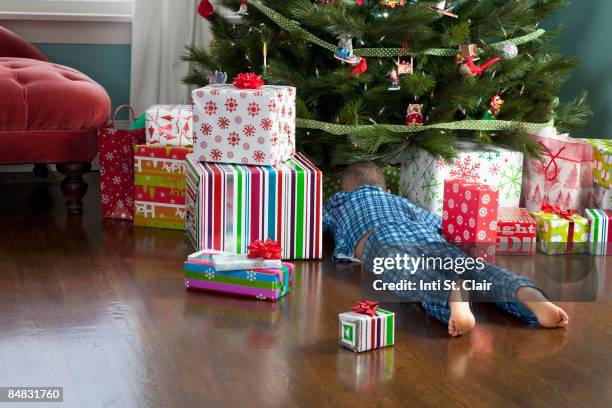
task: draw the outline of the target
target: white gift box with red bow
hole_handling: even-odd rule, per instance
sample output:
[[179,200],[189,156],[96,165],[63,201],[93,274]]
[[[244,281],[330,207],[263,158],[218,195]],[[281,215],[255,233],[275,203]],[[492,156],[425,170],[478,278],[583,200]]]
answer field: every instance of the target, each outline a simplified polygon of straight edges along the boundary
[[295,150],[296,106],[296,88],[285,86],[262,86],[257,89],[244,89],[231,85],[210,85],[193,91],[194,125],[195,142],[194,147],[194,156],[199,161],[259,165],[277,165],[291,157]]

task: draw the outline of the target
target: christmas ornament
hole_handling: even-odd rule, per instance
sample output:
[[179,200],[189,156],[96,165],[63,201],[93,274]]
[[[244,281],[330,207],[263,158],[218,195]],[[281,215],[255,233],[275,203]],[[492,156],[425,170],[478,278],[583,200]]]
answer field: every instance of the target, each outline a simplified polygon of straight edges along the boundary
[[[414,71],[413,68],[413,57],[408,48],[407,43],[404,43],[400,51],[397,62],[396,61],[397,67],[397,72],[398,76],[400,75],[407,74],[412,75]],[[404,51],[410,56],[410,61],[403,61],[401,58]]]
[[361,61],[352,68],[351,74],[355,76],[359,76],[367,71],[367,63],[365,58],[361,58]]
[[212,4],[211,4],[209,0],[201,0],[201,1],[198,7],[198,12],[203,18],[208,19],[214,14],[214,8]]
[[462,45],[459,47],[461,55],[464,58],[468,57],[472,57],[474,62],[475,61],[479,60],[478,52],[479,50],[478,46],[475,44],[465,44],[467,45]]
[[424,121],[422,112],[423,104],[410,104],[407,109],[406,122],[406,126],[419,126],[423,125]]
[[499,50],[504,59],[511,59],[515,58],[518,54],[518,49],[517,45],[511,42],[507,43],[503,43],[499,49]]
[[360,63],[361,57],[354,55],[353,50],[352,39],[351,35],[344,34],[339,37],[339,41],[334,56],[337,59],[345,63],[352,65],[356,65]]
[[208,79],[209,85],[216,85],[225,84],[227,80],[228,76],[226,72],[222,72],[216,71],[213,74],[212,72],[208,74]]
[[406,2],[405,0],[381,0],[380,3],[380,4],[385,6],[389,8],[394,8],[399,5],[402,6],[404,6]]
[[237,13],[239,15],[245,16],[243,15],[248,15],[248,0],[241,0],[241,4]]
[[497,117],[500,112],[501,108],[504,104],[504,100],[498,95],[494,95],[491,99],[490,103],[489,108],[485,113],[483,117],[483,120],[496,120]]
[[396,66],[393,66],[387,75],[391,83],[391,85],[388,89],[388,90],[393,91],[397,91],[401,89],[399,85],[399,77]]
[[481,76],[486,70],[488,68],[500,60],[500,58],[496,57],[490,60],[484,64],[480,66],[474,65],[474,58],[469,56],[464,57],[459,54],[456,57],[456,62],[459,67],[459,71],[463,77],[468,78],[477,76]]
[[448,10],[446,7],[446,1],[437,1],[435,6],[431,7],[430,8],[435,11],[442,15],[448,16],[454,18],[458,18],[458,16],[450,11],[450,7]]

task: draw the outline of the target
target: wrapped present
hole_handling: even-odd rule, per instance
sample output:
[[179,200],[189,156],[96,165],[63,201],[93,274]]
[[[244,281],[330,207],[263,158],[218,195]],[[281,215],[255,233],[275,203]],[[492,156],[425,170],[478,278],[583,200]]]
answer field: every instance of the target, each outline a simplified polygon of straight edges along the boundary
[[198,162],[193,155],[187,155],[187,233],[197,250],[210,249],[242,254],[247,253],[247,245],[253,240],[270,238],[281,243],[283,259],[320,259],[322,255],[322,173],[304,155],[296,154],[291,159],[276,166],[249,166]]
[[609,188],[596,184],[594,188],[594,207],[602,209],[612,209],[612,187]]
[[436,158],[423,150],[413,150],[402,163],[400,186],[400,192],[416,204],[434,213],[441,215],[444,199],[444,180],[449,179],[456,179],[485,184],[499,189],[499,206],[504,207],[519,207],[523,170],[523,154],[498,147],[490,148],[480,146],[470,142],[458,142],[455,147],[459,153],[457,159],[450,164]]
[[612,140],[606,139],[577,139],[588,143],[593,146],[594,172],[594,179],[595,183],[606,188],[612,187]]
[[503,255],[535,255],[537,244],[537,226],[535,221],[527,210],[523,208],[513,208],[503,207],[499,209],[497,224],[497,237],[496,254]]
[[598,255],[607,256],[612,255],[612,228],[611,224],[612,218],[612,210],[592,209],[585,210],[586,217],[590,221],[589,245],[589,252],[594,255]]
[[134,161],[135,209],[134,224],[137,226],[183,230],[185,226],[185,201],[186,191],[185,168],[185,156],[192,151],[190,147],[151,145],[137,145],[134,149]]
[[444,203],[442,219],[442,234],[448,241],[456,244],[469,255],[476,258],[480,257],[492,264],[495,259],[495,248],[497,240],[497,229],[499,192],[497,188],[482,184],[460,180],[446,180],[444,186]]
[[576,210],[563,210],[557,207],[544,202],[541,211],[533,212],[532,215],[536,221],[538,228],[537,237],[539,249],[545,254],[552,255],[586,252],[589,235],[589,223],[587,219],[577,214]]
[[395,313],[378,308],[377,302],[361,301],[349,312],[339,314],[339,325],[340,345],[348,348],[356,352],[362,352],[394,345],[395,329]]
[[593,193],[593,149],[588,143],[574,139],[566,135],[556,135],[531,135],[530,137],[544,148],[543,161],[533,158],[525,159],[525,176],[523,180],[523,192],[522,201],[527,209],[531,212],[539,211],[543,203],[550,203],[562,209],[571,209],[580,210],[592,207]]
[[165,146],[193,146],[193,110],[191,105],[154,105],[147,110],[145,118],[146,122],[147,144],[157,144]]
[[[285,86],[261,86],[256,89],[241,88],[235,85],[210,85],[193,91],[195,137],[194,154],[198,161],[261,165],[276,165],[290,158],[295,149],[296,99],[296,88]],[[242,87],[241,82],[234,82]]]
[[226,271],[219,271],[214,268],[212,255],[204,252],[191,257],[184,263],[185,281],[186,289],[210,291],[273,301],[277,300],[288,293],[293,279],[293,265],[289,263],[283,263],[281,268],[271,269],[257,269]]
[[133,109],[125,104],[116,109],[111,123],[98,129],[98,136],[97,140],[99,156],[100,172],[101,206],[103,217],[128,220],[133,220],[134,216],[134,146],[145,142],[145,129],[128,130],[116,128],[114,124],[117,114],[124,109],[129,109],[133,121],[134,115]]

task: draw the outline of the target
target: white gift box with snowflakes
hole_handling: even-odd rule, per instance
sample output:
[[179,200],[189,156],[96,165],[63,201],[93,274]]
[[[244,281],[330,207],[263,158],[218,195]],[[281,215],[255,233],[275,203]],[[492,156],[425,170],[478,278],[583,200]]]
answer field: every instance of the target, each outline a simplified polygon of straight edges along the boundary
[[478,145],[470,142],[459,142],[454,146],[460,153],[450,164],[441,159],[437,159],[426,151],[421,149],[412,150],[402,161],[402,167],[400,179],[400,190],[401,194],[420,206],[436,214],[442,215],[444,192],[444,179],[455,179],[486,184],[499,189],[499,207],[518,207],[520,202],[523,170],[523,154],[496,146],[492,147]]
[[194,115],[194,155],[200,161],[260,165],[276,165],[290,158],[295,151],[296,103],[296,88],[285,86],[262,86],[257,89],[242,89],[232,85],[210,85],[193,91]]
[[191,105],[155,105],[148,108],[145,114],[147,144],[157,144],[165,146],[181,146],[188,147],[193,145],[193,114]]

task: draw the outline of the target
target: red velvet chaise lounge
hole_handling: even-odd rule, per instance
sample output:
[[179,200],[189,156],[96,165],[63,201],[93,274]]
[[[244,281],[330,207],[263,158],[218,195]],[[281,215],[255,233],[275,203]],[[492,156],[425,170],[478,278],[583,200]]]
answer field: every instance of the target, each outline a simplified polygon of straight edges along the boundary
[[52,63],[35,47],[12,32],[0,26],[0,164],[35,164],[35,170],[44,173],[47,164],[56,164],[59,172],[66,176],[61,185],[62,192],[68,199],[67,205],[69,214],[82,214],[82,199],[87,191],[87,185],[82,176],[91,170],[91,162],[97,154],[96,129],[107,122],[111,106],[109,97],[102,87],[85,75],[73,69]]

